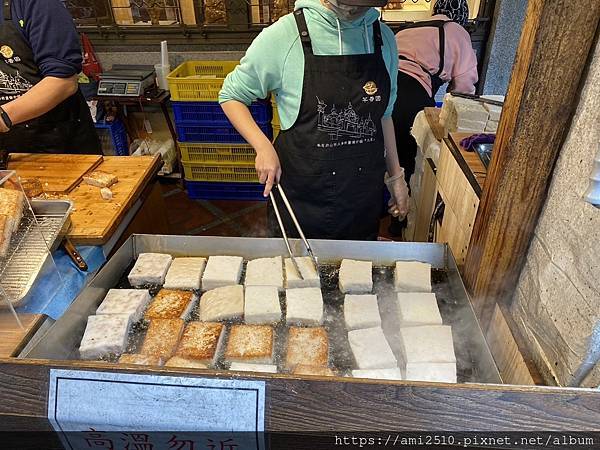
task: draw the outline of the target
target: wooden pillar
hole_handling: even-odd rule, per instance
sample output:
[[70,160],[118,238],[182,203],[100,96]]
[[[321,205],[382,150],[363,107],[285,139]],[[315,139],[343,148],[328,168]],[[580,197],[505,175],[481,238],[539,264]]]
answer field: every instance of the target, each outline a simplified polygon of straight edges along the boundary
[[570,0],[529,0],[529,5],[494,149],[465,265],[465,281],[473,297],[475,308],[484,330],[489,326],[496,303],[507,305],[512,298],[536,224],[545,201],[555,163],[570,127],[572,117],[578,102],[580,83],[597,29],[600,15],[600,0],[582,0],[574,3]]

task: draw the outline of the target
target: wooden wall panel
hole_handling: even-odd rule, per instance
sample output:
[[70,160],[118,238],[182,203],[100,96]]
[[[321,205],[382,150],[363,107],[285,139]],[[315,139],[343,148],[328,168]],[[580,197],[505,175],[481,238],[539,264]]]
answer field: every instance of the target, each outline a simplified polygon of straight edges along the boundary
[[498,305],[496,306],[491,324],[486,334],[487,341],[503,381],[510,384],[529,385],[535,384],[534,380],[523,357],[506,321]]
[[444,216],[436,241],[443,243],[448,243],[460,268],[464,266],[466,256],[479,203],[479,199],[454,156],[448,147],[447,143],[443,142],[441,148],[437,171],[438,191],[445,205]]

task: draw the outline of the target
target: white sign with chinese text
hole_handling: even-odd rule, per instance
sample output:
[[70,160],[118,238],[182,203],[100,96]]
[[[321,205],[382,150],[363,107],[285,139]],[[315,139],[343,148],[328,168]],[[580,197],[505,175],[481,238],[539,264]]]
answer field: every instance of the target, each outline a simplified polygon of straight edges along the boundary
[[265,382],[249,380],[179,377],[52,369],[50,375],[48,405],[48,418],[54,428],[60,435],[66,448],[77,450],[81,449],[148,450],[196,450],[200,449],[223,450],[263,449],[265,393]]

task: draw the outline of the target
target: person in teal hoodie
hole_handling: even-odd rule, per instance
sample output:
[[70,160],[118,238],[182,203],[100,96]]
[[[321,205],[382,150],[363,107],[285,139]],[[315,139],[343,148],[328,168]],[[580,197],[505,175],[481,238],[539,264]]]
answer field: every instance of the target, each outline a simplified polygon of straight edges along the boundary
[[[404,218],[408,211],[408,189],[398,160],[393,123],[391,117],[396,98],[398,62],[396,43],[392,31],[379,21],[379,12],[372,7],[386,5],[388,0],[297,0],[294,11],[261,32],[251,45],[240,64],[225,80],[219,99],[224,111],[234,126],[257,152],[255,166],[261,183],[265,184],[264,196],[269,196],[273,187],[279,184],[284,190],[307,237],[312,238],[368,240],[377,238],[381,214],[384,180],[391,194],[390,213]],[[281,132],[273,145],[254,120],[247,106],[255,100],[267,98],[271,92],[275,95],[281,122]],[[269,227],[272,235],[278,235],[279,231],[270,206],[269,211]],[[282,214],[286,230],[294,236],[291,218],[284,210]]]

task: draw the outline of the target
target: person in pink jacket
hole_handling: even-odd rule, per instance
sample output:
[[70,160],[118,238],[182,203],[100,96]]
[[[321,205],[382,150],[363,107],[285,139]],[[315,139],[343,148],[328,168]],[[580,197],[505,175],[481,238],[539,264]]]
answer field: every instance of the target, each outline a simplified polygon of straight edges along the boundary
[[[417,113],[426,107],[435,106],[435,95],[443,84],[449,83],[448,91],[471,94],[475,94],[475,85],[478,81],[477,60],[471,42],[470,36],[464,27],[467,22],[469,14],[467,0],[437,0],[430,20],[404,25],[396,35],[396,39],[399,55],[398,92],[392,116],[395,128],[398,154],[401,166],[405,168],[405,175],[407,184],[414,172],[417,145],[410,131]],[[399,221],[393,217],[389,230],[391,235],[400,237],[407,221]]]

